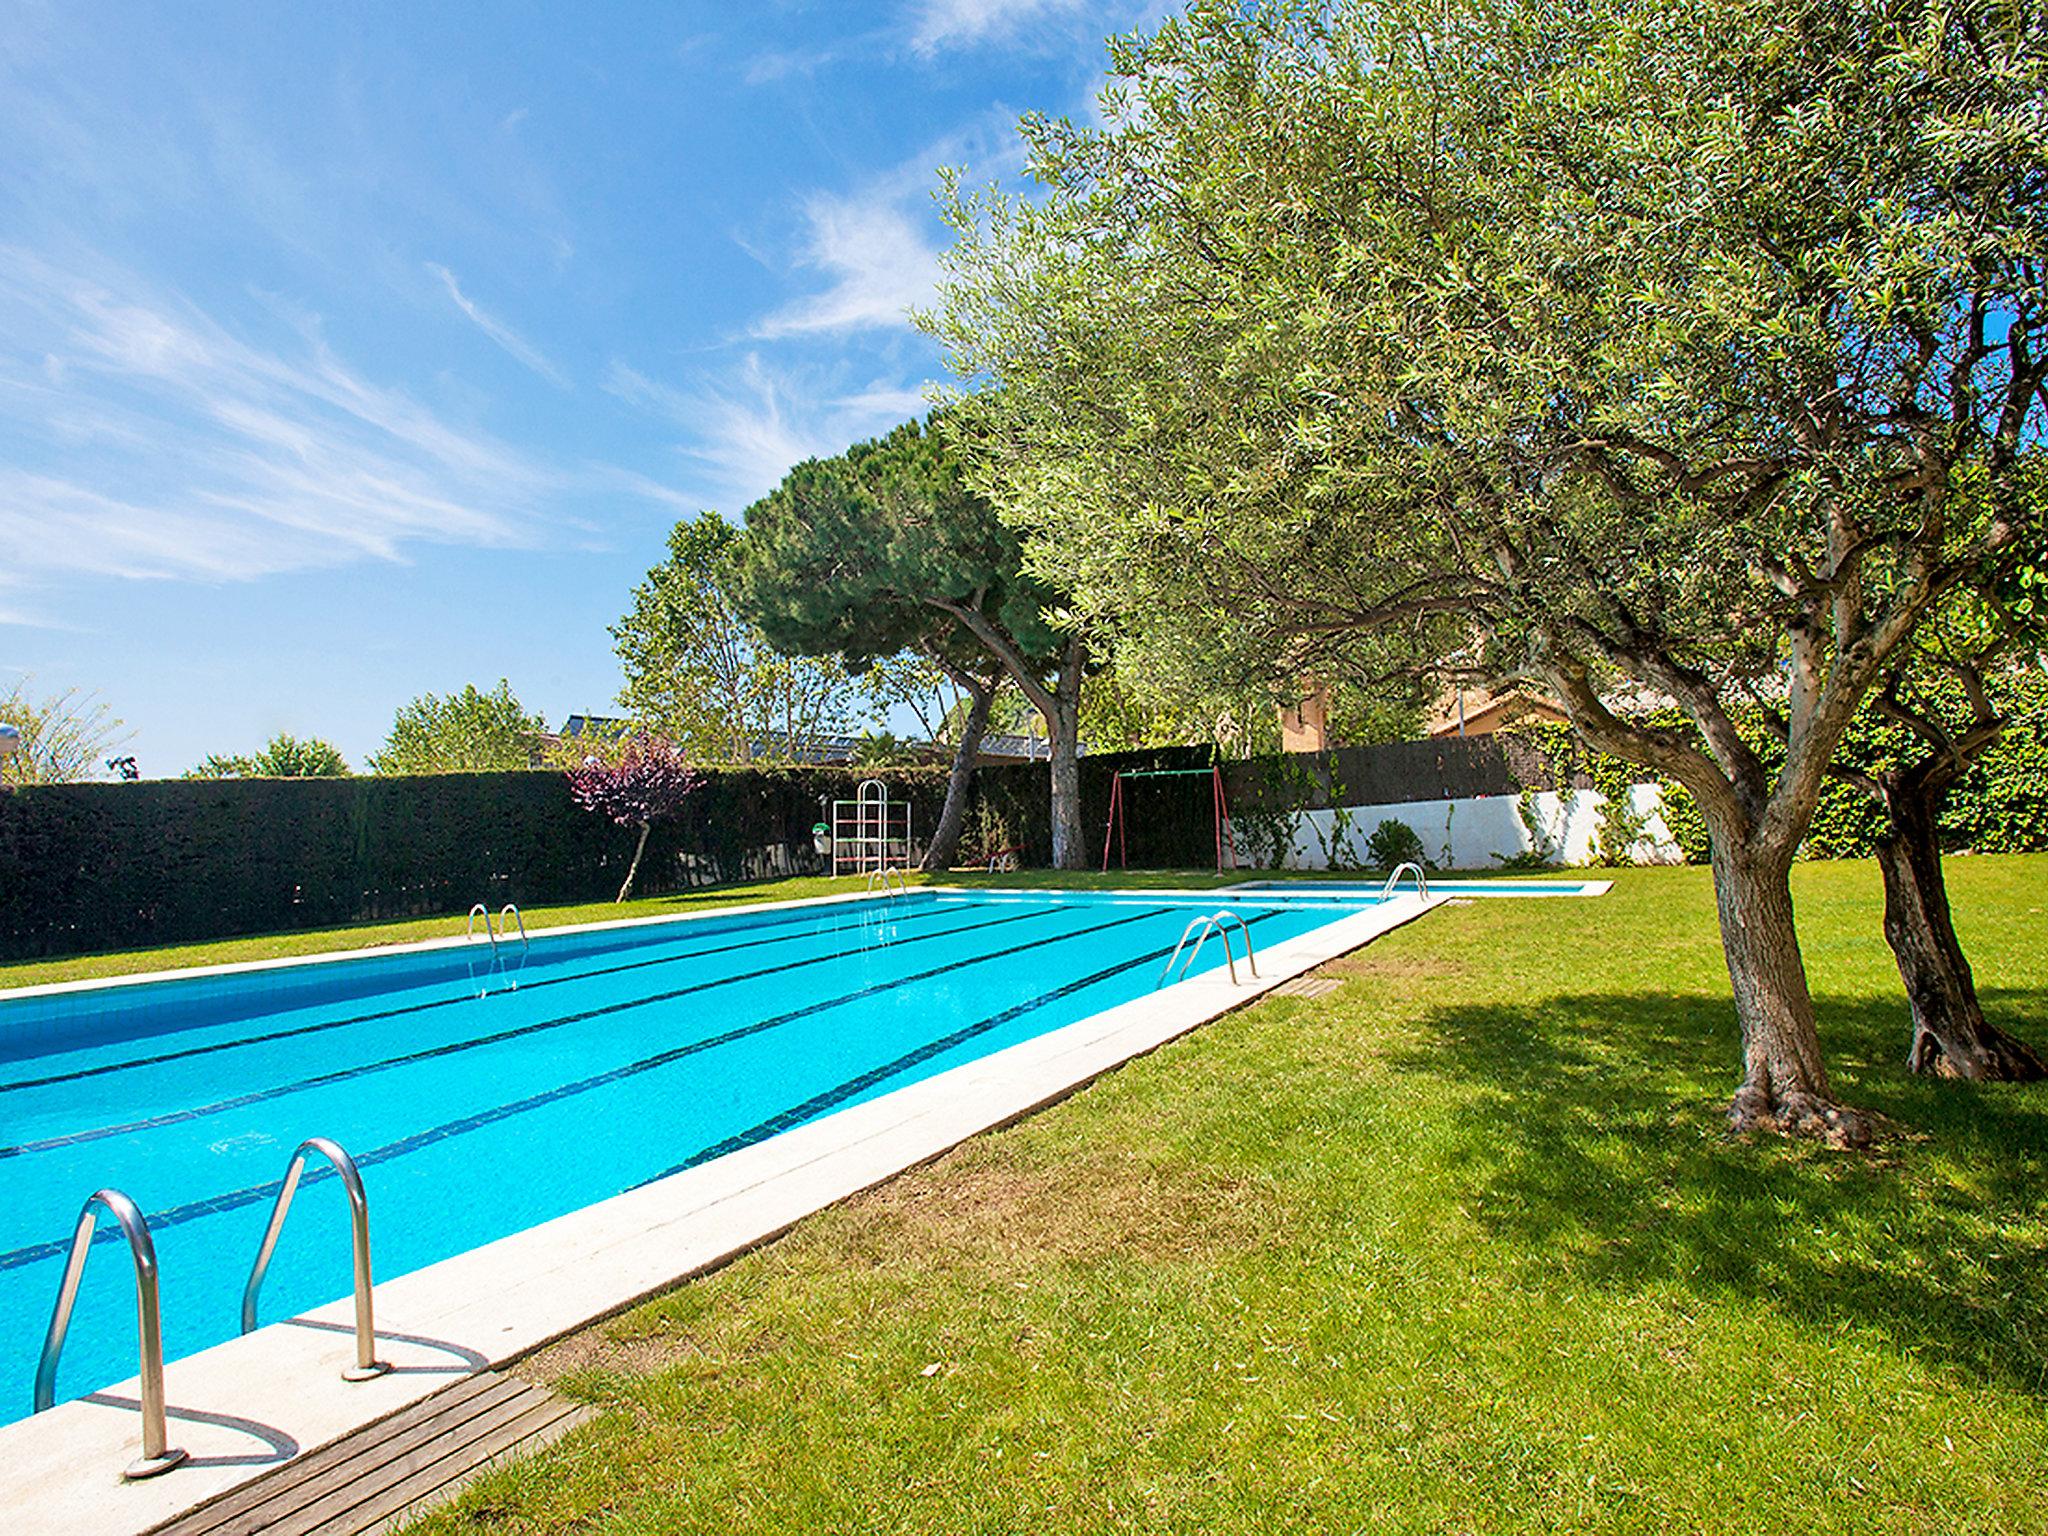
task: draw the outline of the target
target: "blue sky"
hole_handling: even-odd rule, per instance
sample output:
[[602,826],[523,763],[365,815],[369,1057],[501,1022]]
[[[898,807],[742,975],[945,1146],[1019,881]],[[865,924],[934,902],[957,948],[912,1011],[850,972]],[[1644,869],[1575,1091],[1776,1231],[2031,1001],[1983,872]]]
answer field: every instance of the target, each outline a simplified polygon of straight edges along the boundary
[[0,0],[0,682],[95,689],[127,723],[145,775],[177,774],[210,752],[251,751],[278,730],[327,736],[359,765],[407,698],[503,677],[548,719],[608,706],[620,683],[607,632],[677,517],[710,506],[735,514],[807,454],[832,452],[915,413],[941,362],[902,314],[929,295],[945,233],[929,200],[938,165],[961,165],[979,180],[1015,175],[1021,112],[1087,113],[1101,76],[1103,34],[1157,18],[1160,0],[788,0],[650,5],[46,5]]

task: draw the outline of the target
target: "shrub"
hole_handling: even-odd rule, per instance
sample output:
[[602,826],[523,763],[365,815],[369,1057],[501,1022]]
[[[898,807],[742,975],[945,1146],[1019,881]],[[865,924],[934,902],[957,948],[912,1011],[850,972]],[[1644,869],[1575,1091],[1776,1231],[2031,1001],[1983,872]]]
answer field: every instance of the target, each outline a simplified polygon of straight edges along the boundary
[[1377,868],[1392,869],[1403,863],[1413,863],[1434,867],[1426,857],[1421,837],[1405,822],[1389,817],[1380,822],[1368,839],[1367,850],[1372,864]]

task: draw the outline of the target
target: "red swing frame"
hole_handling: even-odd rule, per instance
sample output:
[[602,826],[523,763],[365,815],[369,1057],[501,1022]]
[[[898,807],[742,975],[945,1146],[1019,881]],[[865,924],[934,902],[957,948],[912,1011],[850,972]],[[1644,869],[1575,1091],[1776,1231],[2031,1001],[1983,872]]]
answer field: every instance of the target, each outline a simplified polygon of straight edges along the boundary
[[[1120,867],[1127,869],[1127,816],[1123,788],[1125,778],[1142,778],[1198,776],[1205,771],[1200,769],[1143,769],[1127,772],[1118,769],[1113,777],[1101,872],[1108,873],[1112,843],[1116,846]],[[1219,765],[1213,765],[1207,771],[1212,785],[1212,818],[1214,827],[1216,872],[1239,868],[1232,821]],[[1229,852],[1229,865],[1225,864],[1225,849]]]

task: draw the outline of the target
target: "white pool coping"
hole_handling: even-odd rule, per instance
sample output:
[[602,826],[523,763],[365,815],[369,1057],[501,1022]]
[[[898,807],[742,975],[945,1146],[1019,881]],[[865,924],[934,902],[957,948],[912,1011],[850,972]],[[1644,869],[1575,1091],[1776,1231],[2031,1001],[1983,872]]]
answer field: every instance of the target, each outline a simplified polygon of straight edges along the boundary
[[[1550,878],[1521,882],[1502,877],[1430,878],[1428,889],[1448,896],[1477,895],[1490,899],[1583,898],[1606,895],[1613,887],[1612,879],[1576,881]],[[1311,891],[1319,887],[1348,892],[1369,891],[1380,883],[1369,879],[1351,880],[1338,875],[1319,874],[1294,879],[1265,877],[1217,888],[1253,896],[1262,892]],[[1522,889],[1500,889],[1504,886],[1522,886]]]
[[[119,1472],[139,1452],[135,1379],[0,1428],[0,1506],[7,1530],[87,1536],[137,1536],[301,1455],[384,1418],[478,1368],[504,1364],[757,1247],[809,1215],[1066,1095],[1104,1073],[1263,996],[1279,985],[1419,917],[1450,898],[1405,896],[1342,918],[1259,952],[1260,977],[1233,985],[1224,966],[788,1131],[735,1153],[492,1242],[374,1287],[380,1356],[398,1369],[367,1382],[344,1384],[339,1373],[352,1362],[352,1305],[345,1299],[165,1364],[171,1442],[191,1455],[187,1463],[153,1480],[124,1483]],[[828,896],[775,908],[848,900]]]

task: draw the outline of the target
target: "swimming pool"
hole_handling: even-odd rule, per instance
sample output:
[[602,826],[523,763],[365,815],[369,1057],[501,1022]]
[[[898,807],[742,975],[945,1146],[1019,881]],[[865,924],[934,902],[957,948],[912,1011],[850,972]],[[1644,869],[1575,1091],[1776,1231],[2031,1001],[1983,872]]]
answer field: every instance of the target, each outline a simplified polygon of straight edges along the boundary
[[[87,1193],[111,1184],[147,1212],[161,1262],[165,1353],[171,1359],[233,1336],[246,1274],[290,1152],[307,1135],[330,1136],[356,1155],[369,1190],[380,1282],[694,1165],[1146,994],[1192,914],[1232,907],[1265,947],[1357,912],[1376,896],[1301,885],[1288,890],[1095,894],[919,892],[887,901],[816,905],[539,937],[529,949],[453,948],[0,999],[0,1423],[22,1417],[73,1222]],[[108,1222],[86,1272],[58,1386],[61,1400],[134,1373],[133,1279]],[[322,1167],[308,1175],[264,1290],[263,1318],[279,1319],[348,1291],[340,1184]]]

